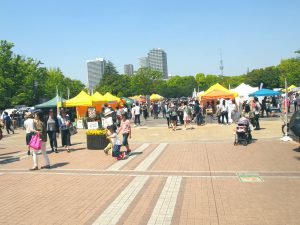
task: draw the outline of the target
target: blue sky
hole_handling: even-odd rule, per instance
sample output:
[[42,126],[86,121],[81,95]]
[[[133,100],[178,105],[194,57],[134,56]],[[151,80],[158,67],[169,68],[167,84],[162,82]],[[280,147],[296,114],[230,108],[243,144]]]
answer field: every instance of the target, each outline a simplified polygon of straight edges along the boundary
[[281,59],[295,56],[294,51],[300,48],[300,31],[299,27],[300,15],[300,1],[296,0],[253,0],[249,1],[235,0],[213,0],[209,1],[193,0],[105,0],[53,0],[49,1],[33,0],[22,1],[12,0],[0,0],[0,39],[4,39],[15,43],[14,51],[19,54],[32,57],[40,60],[48,67],[58,67],[69,77],[87,81],[86,60],[101,57],[112,61],[116,66],[119,72],[123,74],[123,65],[131,63],[138,70],[138,58],[146,55],[150,48],[163,48],[167,53],[169,74],[188,75],[194,75],[199,72],[207,74],[219,74],[219,55],[222,48],[225,75],[239,75],[246,72],[247,68],[251,69],[264,67],[278,64]]

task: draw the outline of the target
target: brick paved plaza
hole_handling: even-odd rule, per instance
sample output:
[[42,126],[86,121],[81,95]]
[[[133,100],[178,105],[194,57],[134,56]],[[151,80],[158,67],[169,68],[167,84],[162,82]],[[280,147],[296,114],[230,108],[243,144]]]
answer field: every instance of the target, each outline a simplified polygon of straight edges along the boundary
[[[206,225],[295,225],[300,224],[299,210],[300,204],[300,159],[299,142],[280,142],[281,133],[280,129],[281,121],[276,119],[261,120],[262,130],[252,132],[255,142],[247,146],[234,146],[233,126],[224,126],[210,124],[190,130],[169,131],[166,127],[166,120],[151,120],[139,127],[133,128],[133,137],[130,141],[133,151],[132,155],[124,160],[118,161],[98,150],[86,150],[86,133],[82,130],[72,138],[72,152],[49,153],[52,169],[48,170],[28,171],[32,166],[32,158],[27,156],[24,131],[19,129],[15,135],[7,136],[0,142],[0,224],[23,224],[30,225],[67,224],[183,224]],[[44,161],[40,154],[38,166],[43,166]]]

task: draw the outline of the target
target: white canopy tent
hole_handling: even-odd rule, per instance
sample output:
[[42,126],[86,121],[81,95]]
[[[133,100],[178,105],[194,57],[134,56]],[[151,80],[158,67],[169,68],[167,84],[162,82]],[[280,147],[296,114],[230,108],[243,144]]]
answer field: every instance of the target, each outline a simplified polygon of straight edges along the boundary
[[244,83],[241,83],[239,86],[233,89],[230,90],[233,91],[234,91],[238,93],[239,95],[240,96],[235,99],[239,101],[237,102],[245,101],[243,100],[248,100],[249,98],[249,94],[254,93],[252,92],[258,91],[258,88],[256,87],[251,87],[251,86]]

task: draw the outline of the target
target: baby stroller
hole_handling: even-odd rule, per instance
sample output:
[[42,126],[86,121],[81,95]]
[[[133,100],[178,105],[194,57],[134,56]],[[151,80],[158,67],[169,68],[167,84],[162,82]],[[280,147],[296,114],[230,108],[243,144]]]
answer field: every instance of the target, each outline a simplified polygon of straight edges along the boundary
[[248,119],[244,117],[243,117],[238,120],[236,129],[235,134],[235,138],[234,145],[242,144],[245,146],[251,142],[252,138],[250,127],[250,123]]

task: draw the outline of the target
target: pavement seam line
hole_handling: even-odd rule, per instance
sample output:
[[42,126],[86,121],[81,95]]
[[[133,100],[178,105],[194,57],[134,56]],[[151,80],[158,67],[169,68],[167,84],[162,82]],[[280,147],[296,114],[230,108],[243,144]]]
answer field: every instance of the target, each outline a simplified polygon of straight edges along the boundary
[[[130,155],[132,156],[128,157],[124,160],[120,160],[115,163],[106,169],[108,171],[115,171],[119,170],[134,158],[138,155],[136,154],[134,155]],[[139,147],[133,152],[131,153],[141,153],[151,145],[149,143],[145,143]]]
[[182,178],[181,176],[170,176],[172,177],[168,177],[163,189],[158,199],[150,218],[147,224],[150,225],[170,225],[172,221],[173,215],[175,209],[176,203],[180,188],[181,184]]
[[164,150],[166,148],[167,144],[168,143],[163,143],[159,144],[155,149],[155,150],[150,153],[150,155],[141,162],[134,170],[135,171],[144,171],[148,169],[151,165],[158,157]]
[[103,212],[96,220],[93,224],[94,225],[110,225],[117,224],[119,220],[125,212],[129,206],[130,205],[149,179],[149,176],[138,176],[133,179],[127,186],[119,195]]

